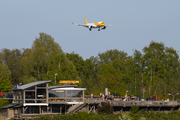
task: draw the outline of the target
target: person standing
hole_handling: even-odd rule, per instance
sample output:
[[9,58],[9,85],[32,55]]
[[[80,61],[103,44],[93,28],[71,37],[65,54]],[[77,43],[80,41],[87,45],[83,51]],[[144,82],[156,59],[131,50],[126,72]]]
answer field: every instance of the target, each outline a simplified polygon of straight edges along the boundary
[[110,96],[110,91],[108,91],[108,96]]
[[116,90],[113,95],[116,97],[117,97],[117,95]]
[[100,94],[100,97],[102,97],[102,91]]

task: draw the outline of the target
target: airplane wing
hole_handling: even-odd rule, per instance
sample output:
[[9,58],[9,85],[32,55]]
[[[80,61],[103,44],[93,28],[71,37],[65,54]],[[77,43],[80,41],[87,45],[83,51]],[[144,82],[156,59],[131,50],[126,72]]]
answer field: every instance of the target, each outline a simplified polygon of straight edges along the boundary
[[72,24],[76,25],[81,26],[89,27],[89,25],[81,24],[77,24],[72,22]]

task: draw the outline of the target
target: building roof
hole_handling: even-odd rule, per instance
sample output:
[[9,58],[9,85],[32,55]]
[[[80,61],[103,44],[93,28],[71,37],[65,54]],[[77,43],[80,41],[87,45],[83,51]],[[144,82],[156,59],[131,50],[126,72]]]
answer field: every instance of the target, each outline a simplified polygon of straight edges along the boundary
[[57,86],[50,86],[48,87],[49,91],[50,89],[61,88],[65,88],[72,87],[77,88],[77,85],[61,85]]
[[55,91],[62,90],[86,90],[86,88],[78,88],[71,87],[67,88],[60,88],[50,89]]
[[11,104],[6,106],[0,107],[3,108],[10,108],[16,105]]
[[14,106],[14,108],[18,108],[24,106],[21,104]]
[[13,91],[16,90],[23,90],[34,86],[46,83],[50,83],[52,81],[51,80],[47,81],[39,81],[31,83],[25,84],[26,85],[16,86],[17,87],[12,89]]

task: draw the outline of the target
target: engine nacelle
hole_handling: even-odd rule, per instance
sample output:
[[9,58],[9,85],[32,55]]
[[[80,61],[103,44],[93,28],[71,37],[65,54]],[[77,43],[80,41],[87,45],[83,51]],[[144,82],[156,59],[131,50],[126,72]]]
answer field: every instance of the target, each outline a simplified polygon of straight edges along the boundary
[[104,26],[100,29],[104,29],[102,30],[106,29],[106,26]]
[[89,26],[89,31],[91,31],[92,27],[93,26]]

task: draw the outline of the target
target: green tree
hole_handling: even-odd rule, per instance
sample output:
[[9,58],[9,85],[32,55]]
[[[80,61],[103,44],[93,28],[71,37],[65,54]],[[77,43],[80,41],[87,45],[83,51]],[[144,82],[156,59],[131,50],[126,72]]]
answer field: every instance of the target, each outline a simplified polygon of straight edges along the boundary
[[12,88],[12,83],[11,85],[10,80],[6,79],[0,78],[0,92],[10,92]]
[[89,94],[93,92],[93,94],[95,90],[96,92],[96,89],[94,88],[98,87],[94,85],[96,85],[96,80],[95,69],[93,63],[93,58],[88,59],[84,60],[83,59],[83,58],[73,52],[74,53],[69,53],[71,54],[67,53],[66,55],[69,60],[73,63],[76,68],[76,70],[78,73],[79,79],[80,77],[80,82],[79,86],[82,87],[83,87],[87,88],[86,93],[87,94]]
[[8,67],[7,65],[2,62],[3,60],[2,59],[2,55],[0,52],[0,78],[7,79],[11,80],[11,72]]
[[129,77],[129,73],[127,71],[128,68],[126,63],[129,58],[127,57],[127,53],[122,52],[124,51],[119,51],[115,49],[116,50],[111,50],[107,51],[104,53],[100,54],[100,53],[98,54],[99,62],[100,62],[97,68],[98,74],[99,85],[101,90],[100,91],[100,92],[105,90],[103,89],[106,88],[106,87],[110,89],[111,93],[116,91],[119,95],[124,95],[127,88],[126,87],[127,82],[132,80]]
[[6,49],[2,49],[2,63],[7,65],[9,70],[11,71],[11,76],[12,80],[11,83],[14,84],[18,84],[20,82],[19,79],[21,77],[22,73],[22,66],[20,60],[21,62],[21,58],[22,56],[21,51],[17,49],[11,50],[4,48]]
[[73,79],[77,79],[78,75],[74,66],[71,61],[69,61],[64,53],[58,43],[54,42],[54,37],[53,39],[50,35],[43,33],[38,34],[40,35],[39,38],[36,38],[33,44],[31,49],[25,51],[24,56],[21,61],[23,65],[23,69],[25,74],[26,79],[28,76],[29,78],[30,79],[34,81],[35,79],[40,80],[52,80],[51,85],[53,85],[55,84],[54,80],[55,81],[54,77],[57,72],[58,76],[57,74],[57,80],[56,84],[58,84],[58,81],[61,80]]
[[150,47],[145,47],[143,48],[143,52],[145,53],[143,57],[143,59],[145,67],[144,69],[146,81],[145,82],[147,83],[145,83],[147,87],[148,95],[148,96],[152,95],[157,94],[159,82],[162,80],[163,74],[163,61],[165,48],[163,43],[151,42],[149,46]]
[[135,64],[133,67],[134,69],[134,74],[133,72],[134,76],[135,86],[135,90],[136,94],[134,95],[140,96],[138,97],[142,96],[143,93],[142,90],[144,87],[144,66],[142,57],[143,57],[142,53],[140,51],[136,50],[135,51],[134,49],[133,60]]

